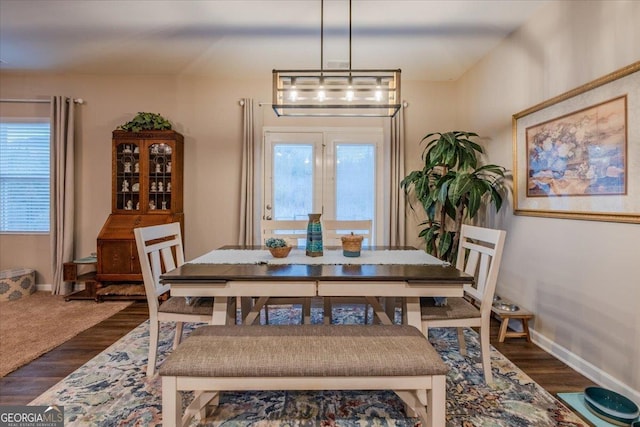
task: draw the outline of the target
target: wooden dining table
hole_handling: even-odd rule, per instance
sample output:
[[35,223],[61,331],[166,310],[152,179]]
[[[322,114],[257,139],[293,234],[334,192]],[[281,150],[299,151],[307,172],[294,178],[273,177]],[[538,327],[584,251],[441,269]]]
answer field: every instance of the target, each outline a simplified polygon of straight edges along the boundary
[[283,297],[362,297],[373,306],[376,315],[382,323],[389,324],[393,322],[379,302],[380,297],[403,298],[403,322],[421,328],[420,297],[463,297],[463,286],[473,284],[473,277],[414,248],[400,247],[377,247],[363,248],[359,259],[342,256],[339,248],[325,249],[323,259],[303,256],[305,249],[294,249],[287,259],[273,259],[265,249],[258,246],[225,246],[188,262],[177,268],[162,275],[161,282],[170,284],[172,296],[197,297],[215,297],[211,324],[227,324],[235,322],[235,306],[229,303],[235,298],[251,297],[256,301],[243,318],[242,323],[251,324],[259,314],[259,310],[270,298]]

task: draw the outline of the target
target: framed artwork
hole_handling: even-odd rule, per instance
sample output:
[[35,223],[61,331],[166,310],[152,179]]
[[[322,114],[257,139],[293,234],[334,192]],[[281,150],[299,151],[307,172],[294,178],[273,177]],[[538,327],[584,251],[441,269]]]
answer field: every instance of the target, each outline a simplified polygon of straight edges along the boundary
[[514,214],[562,218],[640,223],[640,61],[622,69],[530,108],[513,116],[514,184]]

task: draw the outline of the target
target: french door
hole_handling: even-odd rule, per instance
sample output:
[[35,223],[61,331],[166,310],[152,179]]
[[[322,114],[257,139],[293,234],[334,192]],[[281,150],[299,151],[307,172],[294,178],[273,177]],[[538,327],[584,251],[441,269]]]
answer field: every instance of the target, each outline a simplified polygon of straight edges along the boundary
[[354,220],[373,219],[373,241],[381,241],[383,188],[382,182],[383,170],[383,129],[367,129],[328,129],[300,131],[265,130],[264,169],[263,218],[279,220],[308,219],[308,213],[321,213],[324,219]]

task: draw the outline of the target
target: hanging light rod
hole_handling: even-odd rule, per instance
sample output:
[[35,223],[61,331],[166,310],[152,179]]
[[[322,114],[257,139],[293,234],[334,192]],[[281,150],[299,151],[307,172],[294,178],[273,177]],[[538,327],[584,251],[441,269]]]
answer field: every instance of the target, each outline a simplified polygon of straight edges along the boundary
[[400,84],[401,69],[386,69],[375,70],[351,69],[351,30],[352,26],[351,11],[351,0],[349,0],[349,69],[330,70],[324,69],[324,0],[321,0],[321,50],[319,70],[273,70],[273,100],[272,107],[277,116],[337,116],[360,117],[393,117],[401,107]]

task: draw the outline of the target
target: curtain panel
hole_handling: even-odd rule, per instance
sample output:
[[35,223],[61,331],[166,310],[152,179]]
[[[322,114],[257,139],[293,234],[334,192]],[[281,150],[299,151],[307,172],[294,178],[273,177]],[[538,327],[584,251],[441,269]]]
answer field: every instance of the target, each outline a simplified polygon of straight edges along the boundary
[[390,200],[389,231],[389,245],[403,246],[406,244],[405,233],[406,222],[405,211],[405,200],[403,191],[401,190],[400,183],[405,175],[405,163],[404,159],[405,135],[404,107],[402,107],[395,116],[391,118],[390,135]]
[[52,294],[61,294],[65,292],[63,277],[63,264],[72,260],[74,256],[74,196],[75,192],[74,179],[74,149],[75,145],[74,136],[74,104],[73,99],[62,96],[52,96],[51,101],[51,230],[50,234],[52,273]]
[[240,223],[238,241],[238,245],[252,245],[254,242],[254,193],[255,149],[253,100],[249,98],[243,98],[240,102],[242,109],[242,158],[241,181],[240,208]]

